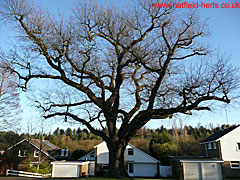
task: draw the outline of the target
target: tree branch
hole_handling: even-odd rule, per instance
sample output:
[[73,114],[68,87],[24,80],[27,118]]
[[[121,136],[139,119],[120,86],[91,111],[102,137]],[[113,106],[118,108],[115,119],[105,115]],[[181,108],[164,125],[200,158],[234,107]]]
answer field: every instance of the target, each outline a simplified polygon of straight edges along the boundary
[[108,137],[104,134],[104,132],[97,130],[91,126],[91,124],[85,120],[71,113],[67,112],[58,112],[56,113],[50,114],[46,116],[43,117],[47,119],[48,118],[49,118],[57,116],[65,116],[70,117],[76,121],[81,123],[87,127],[90,131],[96,135],[101,137],[104,141],[108,141]]

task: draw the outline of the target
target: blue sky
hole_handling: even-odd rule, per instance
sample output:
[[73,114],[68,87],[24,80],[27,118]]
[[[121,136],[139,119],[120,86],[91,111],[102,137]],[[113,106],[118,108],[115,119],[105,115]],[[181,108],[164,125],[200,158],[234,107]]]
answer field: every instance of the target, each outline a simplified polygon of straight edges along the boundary
[[[216,51],[224,52],[228,55],[231,55],[231,62],[233,66],[239,67],[240,57],[239,53],[240,49],[240,22],[238,18],[240,17],[240,8],[218,9],[208,8],[210,9],[206,9],[202,8],[204,9],[200,9],[200,16],[203,18],[209,17],[209,27],[212,34],[207,40]],[[184,124],[189,125],[196,126],[200,123],[203,125],[209,125],[209,123],[213,123],[216,127],[219,124],[227,123],[227,116],[228,118],[228,122],[231,124],[239,123],[240,115],[239,106],[233,102],[233,104],[227,107],[225,112],[225,108],[216,109],[212,112],[200,112],[195,115],[186,117],[181,115]],[[58,10],[63,11],[66,13],[69,13],[76,0],[35,0],[35,2],[46,8],[53,13],[57,13]],[[9,45],[9,41],[14,41],[14,35],[11,29],[0,22],[0,47],[5,50]],[[38,119],[37,114],[33,107],[31,106],[31,102],[25,97],[25,93],[21,95],[22,99],[21,102],[24,113],[23,120],[24,118],[23,127],[27,120],[34,119]],[[147,127],[154,128],[159,127],[163,125],[170,128],[172,124],[172,120],[154,120],[146,125]],[[104,4],[112,4],[118,7],[123,7],[123,8],[128,6],[128,0],[107,0],[103,1],[99,0],[97,1]],[[50,131],[54,129],[58,126],[62,128],[69,126],[66,124],[62,125],[62,121],[58,123],[54,122],[55,123],[45,122],[50,125],[48,127],[50,128],[45,131]],[[222,3],[234,3],[237,1],[231,0],[217,0],[215,1],[205,0],[201,2],[208,3],[206,2],[212,3],[213,2],[221,4]]]

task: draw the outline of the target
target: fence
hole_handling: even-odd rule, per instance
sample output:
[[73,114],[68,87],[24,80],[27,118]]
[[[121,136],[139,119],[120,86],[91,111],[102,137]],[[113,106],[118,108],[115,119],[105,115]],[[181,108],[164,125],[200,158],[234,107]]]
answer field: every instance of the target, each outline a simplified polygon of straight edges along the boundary
[[171,177],[172,175],[172,166],[160,166],[160,173],[161,177]]
[[51,176],[51,174],[45,174],[35,173],[22,171],[12,170],[8,169],[6,173],[7,177],[9,175],[13,176],[17,176],[30,177],[39,178],[43,178],[49,176]]

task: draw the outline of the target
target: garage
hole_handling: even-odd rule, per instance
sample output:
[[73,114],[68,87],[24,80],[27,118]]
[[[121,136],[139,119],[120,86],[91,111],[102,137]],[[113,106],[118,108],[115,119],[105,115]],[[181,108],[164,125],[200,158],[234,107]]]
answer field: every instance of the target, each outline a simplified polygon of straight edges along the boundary
[[223,161],[217,160],[181,160],[182,172],[182,179],[187,180],[222,180],[222,165]]
[[133,176],[140,177],[153,177],[157,175],[157,164],[152,163],[146,164],[148,163],[142,164],[144,163],[135,163],[134,166],[134,172]]
[[94,164],[89,162],[68,162],[56,161],[51,163],[52,167],[52,177],[86,177],[84,176],[95,175],[93,174],[92,173],[92,169],[94,169]]

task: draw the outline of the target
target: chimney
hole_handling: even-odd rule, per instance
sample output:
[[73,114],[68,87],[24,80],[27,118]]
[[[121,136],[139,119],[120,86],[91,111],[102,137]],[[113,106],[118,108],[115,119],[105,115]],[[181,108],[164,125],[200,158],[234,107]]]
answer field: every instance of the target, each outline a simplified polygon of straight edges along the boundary
[[221,127],[221,129],[222,131],[226,129],[227,129],[227,125],[223,124]]

